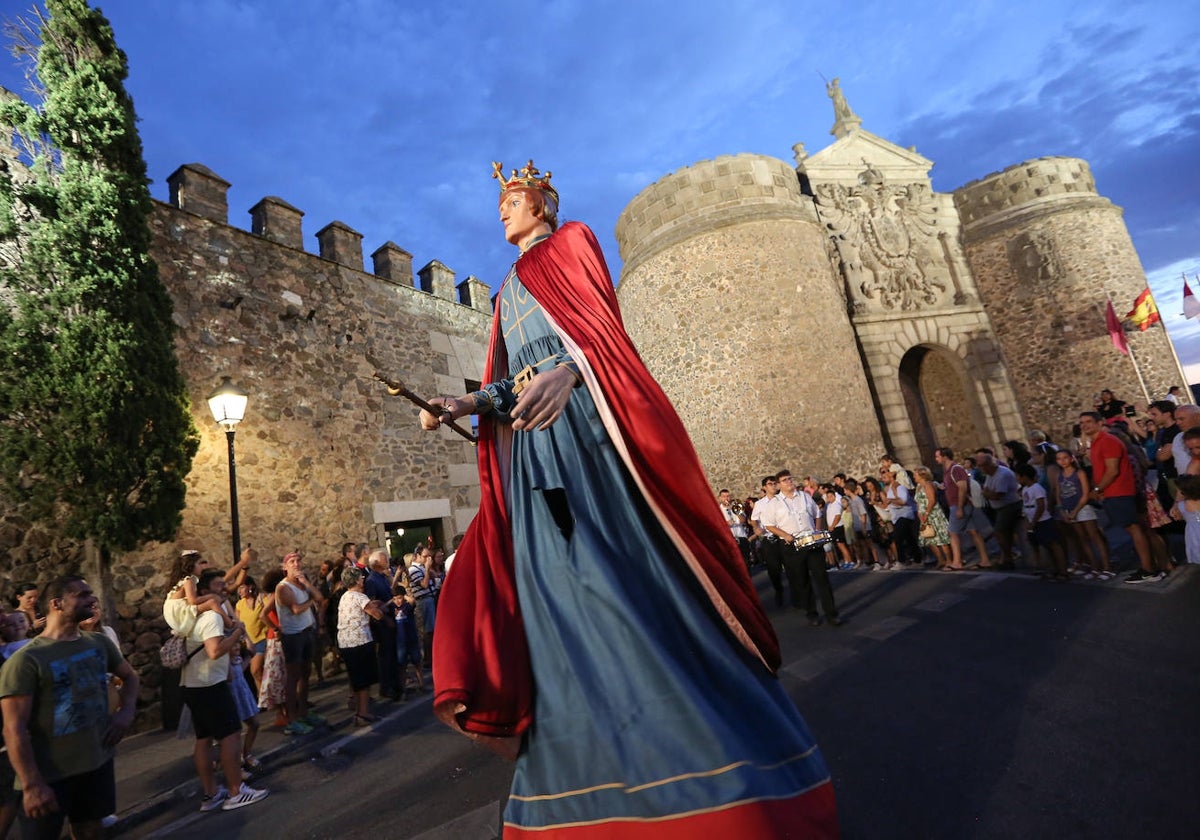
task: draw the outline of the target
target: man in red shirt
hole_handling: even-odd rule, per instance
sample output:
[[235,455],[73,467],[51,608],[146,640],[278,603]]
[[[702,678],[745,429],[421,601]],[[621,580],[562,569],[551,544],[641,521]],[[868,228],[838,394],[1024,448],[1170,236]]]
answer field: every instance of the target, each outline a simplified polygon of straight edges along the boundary
[[1106,431],[1101,415],[1097,412],[1083,412],[1080,416],[1080,427],[1082,434],[1090,439],[1090,455],[1092,464],[1093,496],[1102,502],[1105,511],[1113,525],[1125,528],[1130,536],[1141,567],[1126,579],[1124,583],[1135,584],[1159,581],[1166,577],[1166,572],[1157,569],[1151,549],[1149,532],[1145,517],[1137,505],[1137,489],[1127,449],[1122,441]]

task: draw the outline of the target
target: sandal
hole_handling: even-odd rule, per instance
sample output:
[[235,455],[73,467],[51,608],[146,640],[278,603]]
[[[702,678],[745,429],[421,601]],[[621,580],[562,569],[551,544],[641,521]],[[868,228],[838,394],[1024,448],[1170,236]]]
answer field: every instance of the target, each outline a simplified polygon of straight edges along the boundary
[[263,769],[263,764],[260,759],[251,754],[246,754],[243,759],[243,766],[257,772],[261,772]]
[[380,719],[372,714],[362,715],[355,714],[353,722],[355,727],[368,726],[378,721]]

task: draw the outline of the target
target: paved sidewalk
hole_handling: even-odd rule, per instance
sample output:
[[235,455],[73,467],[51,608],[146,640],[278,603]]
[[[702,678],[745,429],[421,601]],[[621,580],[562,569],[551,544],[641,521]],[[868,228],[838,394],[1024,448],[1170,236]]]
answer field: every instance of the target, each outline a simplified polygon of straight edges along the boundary
[[[174,732],[155,730],[128,737],[118,748],[115,764],[118,822],[108,832],[113,836],[171,810],[187,811],[198,808],[201,786],[193,765],[194,738],[179,739]],[[338,734],[346,735],[359,731],[369,731],[368,726],[356,731],[347,705],[348,685],[344,671],[310,690],[310,708],[327,718],[328,723],[307,736],[286,736],[279,727],[273,726],[274,712],[260,712],[260,730],[252,752],[266,765],[267,775],[262,782],[268,789],[271,766],[290,753],[312,747]],[[432,696],[431,691],[418,692],[411,685],[406,702],[373,701],[373,712],[381,718],[390,717],[422,704],[428,706]],[[426,686],[432,685],[426,672]],[[249,783],[258,786],[252,778]]]

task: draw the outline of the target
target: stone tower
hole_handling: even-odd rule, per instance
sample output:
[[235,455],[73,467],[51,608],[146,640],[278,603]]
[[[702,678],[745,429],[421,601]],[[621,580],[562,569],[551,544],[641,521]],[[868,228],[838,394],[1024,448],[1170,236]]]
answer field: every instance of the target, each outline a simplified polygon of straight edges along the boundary
[[664,177],[638,194],[619,217],[615,233],[624,265],[618,292],[626,324],[645,360],[680,412],[713,484],[741,491],[756,477],[786,465],[795,472],[826,476],[836,470],[874,465],[883,446],[871,399],[842,290],[825,251],[825,236],[811,199],[802,193],[797,175],[786,162],[766,156],[740,154],[697,163]]
[[1163,395],[1171,385],[1184,384],[1164,330],[1159,326],[1144,332],[1126,331],[1134,359],[1123,356],[1112,345],[1105,326],[1106,293],[1111,296],[1118,318],[1130,310],[1147,279],[1123,221],[1122,210],[1098,194],[1087,162],[1075,158],[1046,157],[1021,163],[961,187],[953,195],[961,218],[963,247],[1001,341],[1027,426],[1051,425],[1062,435],[1099,390],[1110,387],[1123,400],[1140,403]]

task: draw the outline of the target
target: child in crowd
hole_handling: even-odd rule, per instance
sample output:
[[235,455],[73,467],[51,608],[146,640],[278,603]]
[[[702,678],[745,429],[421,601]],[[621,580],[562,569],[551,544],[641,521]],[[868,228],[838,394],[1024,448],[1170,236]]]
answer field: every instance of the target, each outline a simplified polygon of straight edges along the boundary
[[425,690],[423,676],[421,671],[422,645],[415,618],[415,597],[408,594],[406,589],[400,582],[393,585],[397,639],[396,645],[399,677],[401,685],[401,701],[407,698],[407,667],[411,664],[415,673],[418,690],[422,692]]
[[19,610],[3,613],[0,606],[0,637],[3,641],[3,645],[0,645],[0,663],[6,660],[31,640],[28,638],[29,624],[27,615]]
[[828,485],[824,490],[826,524],[834,543],[826,549],[829,554],[830,569],[848,570],[854,568],[854,564],[849,543],[853,538],[853,528],[847,528],[843,520],[843,516],[847,509],[844,497],[840,496],[834,487]]
[[163,616],[173,631],[178,631],[186,625],[189,611],[193,617],[204,611],[215,610],[220,614],[225,624],[226,630],[232,629],[233,620],[221,607],[221,600],[212,594],[198,595],[197,586],[200,573],[209,565],[198,550],[184,550],[174,565],[169,579],[177,581],[169,592],[163,606]]
[[1176,506],[1180,518],[1186,523],[1185,536],[1187,563],[1200,563],[1200,476],[1184,475],[1177,478],[1176,483],[1180,498]]
[[1038,481],[1037,469],[1028,463],[1020,463],[1014,469],[1020,485],[1024,512],[1031,544],[1040,555],[1044,551],[1050,555],[1050,563],[1038,563],[1051,571],[1044,574],[1045,579],[1062,582],[1069,580],[1066,556],[1058,540],[1057,523],[1052,519],[1045,489]]

